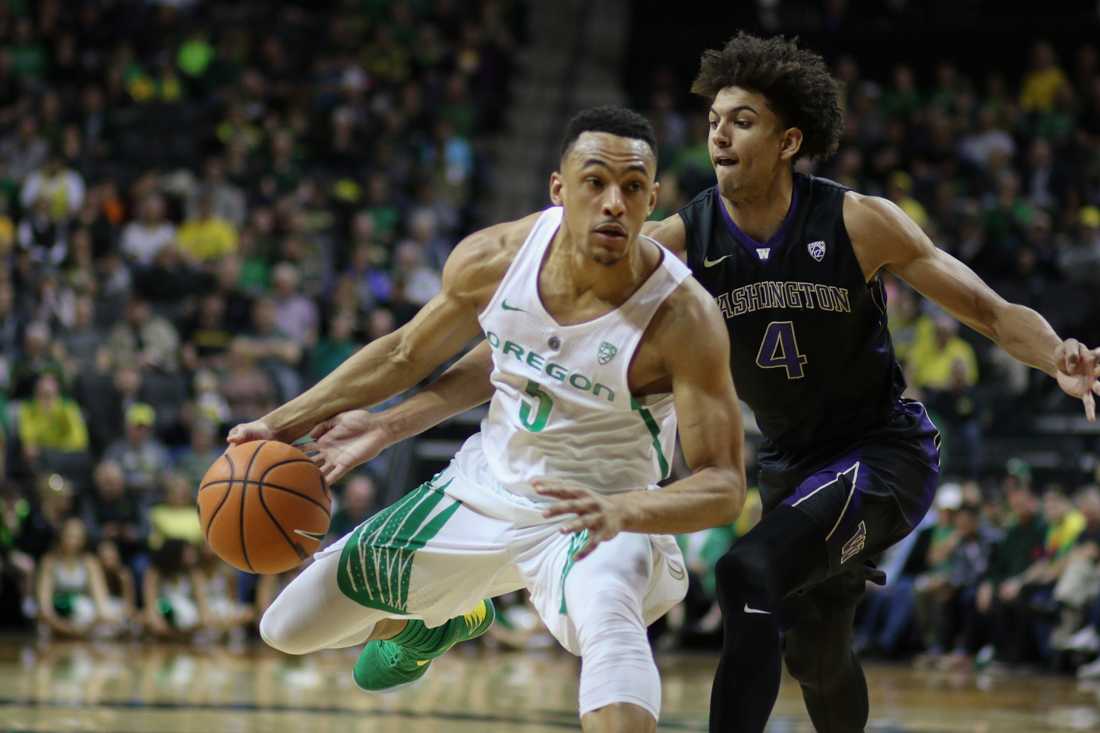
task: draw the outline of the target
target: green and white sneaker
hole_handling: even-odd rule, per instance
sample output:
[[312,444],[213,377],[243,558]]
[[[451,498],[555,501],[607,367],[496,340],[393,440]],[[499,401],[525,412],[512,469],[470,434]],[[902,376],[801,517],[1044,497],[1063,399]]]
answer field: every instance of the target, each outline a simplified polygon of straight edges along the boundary
[[471,611],[451,619],[440,627],[429,629],[420,620],[410,619],[403,630],[390,640],[375,640],[367,643],[355,664],[353,676],[358,687],[369,692],[391,692],[416,682],[426,674],[433,659],[442,655],[457,643],[481,636],[489,629],[495,618],[495,609],[491,599],[484,599]]

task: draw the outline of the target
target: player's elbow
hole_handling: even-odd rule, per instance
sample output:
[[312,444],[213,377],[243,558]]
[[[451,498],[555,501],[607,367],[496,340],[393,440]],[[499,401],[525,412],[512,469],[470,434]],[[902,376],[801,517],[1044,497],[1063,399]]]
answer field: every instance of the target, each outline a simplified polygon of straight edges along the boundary
[[399,370],[403,370],[407,369],[413,365],[415,360],[415,351],[410,341],[406,336],[405,330],[401,329],[393,334],[386,353],[386,360],[392,367]]
[[715,504],[716,516],[715,526],[731,524],[737,520],[744,506],[746,495],[746,481],[744,473],[733,468],[716,470],[716,500]]

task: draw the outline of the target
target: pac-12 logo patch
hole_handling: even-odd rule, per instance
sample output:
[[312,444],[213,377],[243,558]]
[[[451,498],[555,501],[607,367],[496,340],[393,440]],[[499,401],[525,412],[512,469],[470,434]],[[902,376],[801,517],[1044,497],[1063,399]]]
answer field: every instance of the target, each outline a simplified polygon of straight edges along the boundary
[[811,242],[806,245],[809,253],[816,261],[821,262],[825,256],[826,250],[826,242],[822,240],[816,240],[818,241]]
[[614,358],[618,351],[617,347],[605,341],[600,344],[598,351],[598,360],[599,364],[604,365],[608,363]]
[[859,524],[855,533],[844,545],[841,550],[841,555],[840,564],[845,563],[864,549],[866,543],[867,531],[865,521],[861,521]]

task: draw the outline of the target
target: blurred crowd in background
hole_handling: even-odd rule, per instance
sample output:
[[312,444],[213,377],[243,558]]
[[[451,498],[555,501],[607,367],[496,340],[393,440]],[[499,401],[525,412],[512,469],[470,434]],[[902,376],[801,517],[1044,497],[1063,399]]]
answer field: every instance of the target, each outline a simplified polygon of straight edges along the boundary
[[[489,177],[483,142],[499,130],[516,49],[525,27],[522,4],[496,0],[234,2],[0,1],[0,583],[4,622],[36,619],[57,634],[80,635],[107,618],[113,634],[131,631],[137,622],[156,635],[237,627],[256,616],[239,598],[267,603],[271,593],[248,578],[238,593],[236,575],[206,552],[193,505],[199,480],[221,451],[226,427],[255,418],[316,382],[357,349],[401,325],[439,289],[441,266],[455,242],[477,222],[477,203]],[[375,508],[377,474],[367,472],[343,486],[332,533],[349,530]]]
[[[494,184],[485,142],[502,131],[510,80],[526,30],[524,3],[507,0],[350,0],[235,3],[0,1],[0,581],[0,622],[62,636],[152,634],[168,638],[243,638],[288,577],[258,579],[230,570],[207,551],[193,506],[198,481],[221,452],[226,427],[255,418],[322,378],[358,348],[401,325],[439,289],[442,263],[463,234],[483,224],[478,204]],[[1035,414],[1079,411],[1045,376],[1018,365],[887,275],[892,334],[914,396],[924,400],[945,435],[944,486],[923,528],[882,558],[891,583],[868,594],[858,630],[861,653],[956,668],[1033,664],[1099,675],[1100,507],[1095,446],[1057,476],[987,448],[991,437],[1030,431]],[[898,203],[939,245],[974,268],[1005,297],[1039,309],[1061,333],[1100,343],[1100,132],[1100,63],[1095,45],[1061,48],[1039,41],[1021,79],[993,69],[973,78],[944,61],[926,79],[900,61],[884,83],[863,77],[858,57],[829,59],[846,88],[847,128],[840,152],[831,162],[799,168]],[[667,70],[655,74],[644,106],[660,135],[662,195],[657,217],[669,215],[712,181],[703,111],[684,102],[689,80]],[[721,642],[712,564],[759,516],[754,496],[738,524],[679,538],[694,579],[688,600],[653,632],[662,645],[711,649]],[[396,492],[382,463],[338,485],[331,539],[351,529]],[[496,638],[514,647],[547,643],[529,609],[518,599],[502,614]]]

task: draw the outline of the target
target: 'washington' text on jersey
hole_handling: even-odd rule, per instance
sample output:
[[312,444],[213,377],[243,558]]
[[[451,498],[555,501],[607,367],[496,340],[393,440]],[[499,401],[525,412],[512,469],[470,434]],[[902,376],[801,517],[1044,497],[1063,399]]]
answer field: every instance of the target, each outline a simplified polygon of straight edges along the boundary
[[764,309],[815,309],[833,312],[852,313],[848,289],[819,283],[790,281],[763,281],[742,286],[718,295],[715,299],[723,314],[727,319]]
[[730,367],[738,393],[749,405],[765,439],[757,455],[768,506],[783,494],[779,485],[795,486],[809,473],[873,435],[922,433],[921,422],[899,405],[906,382],[894,354],[887,323],[886,292],[880,277],[865,274],[843,220],[846,188],[827,180],[795,173],[788,213],[767,241],[756,241],[737,226],[716,187],[706,189],[677,212],[684,223],[687,264],[724,314],[730,345]]

